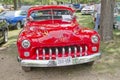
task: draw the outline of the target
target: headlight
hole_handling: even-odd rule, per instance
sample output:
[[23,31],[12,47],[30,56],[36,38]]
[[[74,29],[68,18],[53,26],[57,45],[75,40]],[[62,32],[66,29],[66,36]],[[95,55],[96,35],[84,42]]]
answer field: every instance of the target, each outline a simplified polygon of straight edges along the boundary
[[92,44],[93,43],[98,43],[99,39],[97,35],[95,35],[91,37]]
[[22,47],[25,48],[29,48],[30,46],[30,41],[27,40],[23,40],[22,43]]

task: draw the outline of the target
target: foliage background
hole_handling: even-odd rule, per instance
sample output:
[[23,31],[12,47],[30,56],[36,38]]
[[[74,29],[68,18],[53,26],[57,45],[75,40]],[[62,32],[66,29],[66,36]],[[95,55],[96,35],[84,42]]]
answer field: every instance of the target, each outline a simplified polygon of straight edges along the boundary
[[[94,2],[92,1],[97,2],[100,0],[63,0],[65,1],[61,0],[17,0],[15,1],[20,2],[26,4],[47,4],[51,2],[56,1],[68,3],[85,3]],[[15,0],[0,0],[1,3],[9,4],[13,4]]]

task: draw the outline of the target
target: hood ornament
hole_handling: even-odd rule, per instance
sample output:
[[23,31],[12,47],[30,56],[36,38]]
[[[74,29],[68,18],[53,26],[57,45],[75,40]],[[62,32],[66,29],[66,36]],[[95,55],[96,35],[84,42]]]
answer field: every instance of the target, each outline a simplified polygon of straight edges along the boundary
[[45,36],[46,35],[48,35],[48,31],[44,31],[42,34]]

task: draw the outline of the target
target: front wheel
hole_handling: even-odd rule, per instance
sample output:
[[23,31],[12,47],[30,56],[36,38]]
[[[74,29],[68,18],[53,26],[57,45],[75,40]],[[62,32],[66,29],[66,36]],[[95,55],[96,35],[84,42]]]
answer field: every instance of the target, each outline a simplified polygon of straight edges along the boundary
[[9,42],[8,41],[8,31],[6,29],[3,34],[4,38],[3,39],[3,43]]
[[22,66],[22,71],[23,69],[26,73],[27,72],[31,71],[31,67],[28,67]]
[[21,23],[19,22],[17,22],[16,27],[17,30],[21,29]]

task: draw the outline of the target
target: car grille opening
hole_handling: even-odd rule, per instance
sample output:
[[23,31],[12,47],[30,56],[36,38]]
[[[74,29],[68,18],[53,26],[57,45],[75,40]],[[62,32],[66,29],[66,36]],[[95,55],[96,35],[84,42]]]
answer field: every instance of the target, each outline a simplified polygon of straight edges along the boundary
[[61,57],[73,57],[71,58],[83,56],[89,55],[87,54],[88,48],[88,47],[84,45],[85,46],[81,45],[83,46],[70,46],[56,47],[44,47],[41,49],[36,49],[36,59],[45,60],[54,60]]

